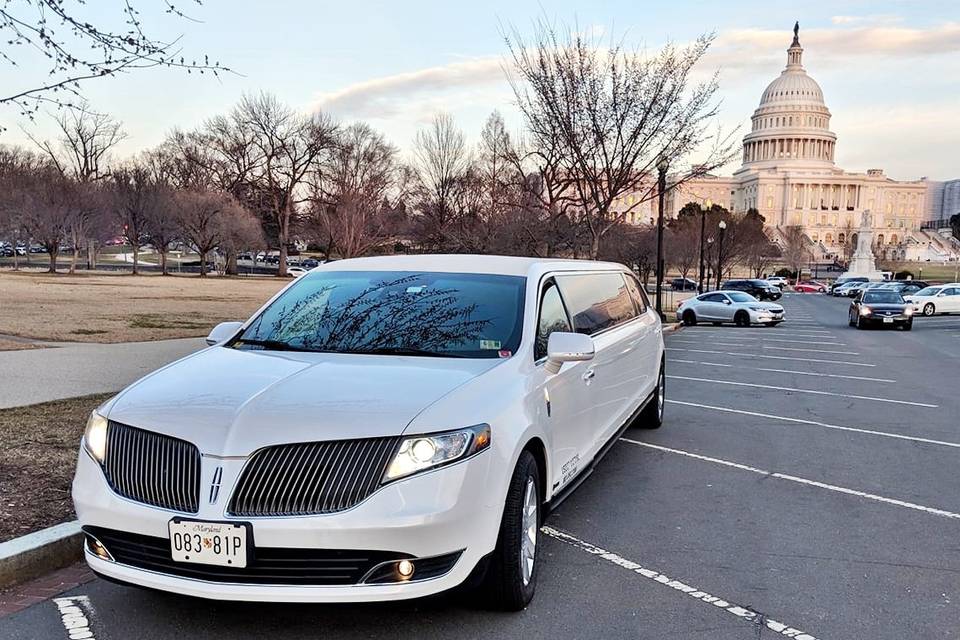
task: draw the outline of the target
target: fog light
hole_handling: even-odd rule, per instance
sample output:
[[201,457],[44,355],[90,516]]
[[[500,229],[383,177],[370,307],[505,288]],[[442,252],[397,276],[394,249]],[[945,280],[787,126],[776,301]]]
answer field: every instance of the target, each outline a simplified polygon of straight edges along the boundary
[[114,559],[104,545],[97,539],[91,535],[87,534],[87,546],[90,551],[99,558],[113,563]]
[[405,579],[409,579],[413,574],[415,569],[414,564],[410,561],[405,559],[400,561],[397,565],[397,569],[398,573],[401,577]]

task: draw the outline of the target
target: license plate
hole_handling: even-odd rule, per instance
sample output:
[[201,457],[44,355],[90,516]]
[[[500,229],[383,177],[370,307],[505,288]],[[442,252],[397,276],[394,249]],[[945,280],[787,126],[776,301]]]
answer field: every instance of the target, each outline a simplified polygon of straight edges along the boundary
[[890,317],[884,317],[883,320],[884,323],[888,323],[890,324],[894,323],[894,318]]
[[242,524],[185,520],[170,520],[169,527],[172,560],[179,562],[238,567],[246,567],[248,554],[248,528]]

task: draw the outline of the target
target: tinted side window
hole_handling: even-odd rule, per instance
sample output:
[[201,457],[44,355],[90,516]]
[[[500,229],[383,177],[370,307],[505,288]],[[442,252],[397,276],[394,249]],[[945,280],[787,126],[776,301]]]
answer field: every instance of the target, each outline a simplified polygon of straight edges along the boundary
[[636,311],[623,278],[619,273],[597,273],[592,274],[561,276],[556,278],[576,332],[591,335],[636,317]]
[[722,302],[727,299],[723,294],[713,293],[714,294],[709,294],[700,298],[702,301],[709,302]]
[[638,313],[646,313],[648,306],[648,302],[637,279],[631,275],[624,275],[628,291],[636,306]]
[[539,315],[534,357],[537,360],[547,355],[547,350],[549,335],[556,331],[563,331],[567,332],[571,330],[564,306],[557,286],[553,282],[549,283],[542,296]]

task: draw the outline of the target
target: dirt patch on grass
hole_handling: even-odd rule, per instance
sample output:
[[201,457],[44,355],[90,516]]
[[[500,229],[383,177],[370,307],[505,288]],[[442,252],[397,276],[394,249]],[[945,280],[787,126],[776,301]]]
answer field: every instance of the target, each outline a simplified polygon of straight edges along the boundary
[[54,341],[109,342],[145,341],[162,339],[205,336],[216,323],[229,320],[244,320],[290,280],[267,277],[242,277],[238,278],[112,274],[82,272],[75,275],[0,271],[0,299],[3,311],[0,315],[0,333]]
[[43,348],[44,345],[28,342],[23,342],[11,340],[7,340],[0,338],[0,351],[7,351]]
[[0,483],[0,542],[72,519],[74,515],[70,492],[70,486],[75,468],[78,448],[89,413],[113,394],[99,394],[27,406],[0,410]]

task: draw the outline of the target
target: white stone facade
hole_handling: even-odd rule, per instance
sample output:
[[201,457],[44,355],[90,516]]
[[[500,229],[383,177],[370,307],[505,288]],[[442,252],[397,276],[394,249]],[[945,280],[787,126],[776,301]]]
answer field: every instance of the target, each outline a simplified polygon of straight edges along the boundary
[[831,114],[824,101],[822,90],[802,67],[802,49],[796,29],[793,41],[787,52],[787,67],[766,89],[752,117],[751,131],[743,137],[742,166],[730,177],[707,176],[689,181],[668,194],[666,211],[673,216],[687,203],[712,201],[739,213],[755,207],[764,218],[776,240],[778,229],[795,225],[802,226],[819,259],[843,257],[844,247],[856,232],[863,212],[871,212],[874,223],[874,241],[879,256],[904,257],[907,246],[927,245],[920,223],[929,217],[928,180],[895,181],[878,169],[871,169],[864,173],[844,171],[833,164],[837,137],[830,129]]

